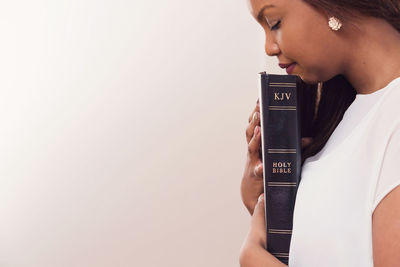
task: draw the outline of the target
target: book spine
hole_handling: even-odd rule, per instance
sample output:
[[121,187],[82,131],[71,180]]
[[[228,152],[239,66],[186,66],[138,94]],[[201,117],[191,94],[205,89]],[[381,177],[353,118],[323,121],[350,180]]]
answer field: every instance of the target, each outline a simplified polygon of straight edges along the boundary
[[289,253],[293,222],[293,215],[297,189],[300,181],[301,169],[301,139],[299,99],[298,85],[299,79],[296,75],[288,75],[268,74],[262,71],[260,79],[260,92],[261,142],[262,155],[264,171],[263,176],[264,183],[267,244],[267,250],[285,264],[289,263]]

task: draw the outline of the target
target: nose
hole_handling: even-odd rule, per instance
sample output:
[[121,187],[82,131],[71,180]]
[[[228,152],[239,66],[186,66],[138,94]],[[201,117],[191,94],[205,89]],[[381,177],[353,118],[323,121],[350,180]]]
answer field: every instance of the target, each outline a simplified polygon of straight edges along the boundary
[[265,51],[268,56],[274,56],[279,54],[280,53],[280,49],[279,46],[276,42],[274,37],[272,36],[273,34],[268,35],[270,36],[266,36],[265,47]]

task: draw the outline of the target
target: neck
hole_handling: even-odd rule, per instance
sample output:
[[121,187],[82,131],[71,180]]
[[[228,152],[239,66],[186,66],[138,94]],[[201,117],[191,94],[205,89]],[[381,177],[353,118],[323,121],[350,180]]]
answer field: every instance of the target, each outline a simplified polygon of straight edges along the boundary
[[358,25],[362,25],[356,31],[352,31],[352,35],[350,49],[348,49],[347,60],[345,63],[343,74],[348,80],[359,94],[370,94],[384,87],[394,79],[400,76],[400,33],[387,22],[385,20],[373,18],[369,18]]

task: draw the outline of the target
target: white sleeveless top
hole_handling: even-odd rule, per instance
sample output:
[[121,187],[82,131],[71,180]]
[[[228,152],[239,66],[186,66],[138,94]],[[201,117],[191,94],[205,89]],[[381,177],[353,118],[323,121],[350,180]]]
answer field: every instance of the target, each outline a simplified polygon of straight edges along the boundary
[[400,172],[398,168],[400,164],[400,76],[392,81],[385,87],[371,94],[357,94],[355,100],[346,111],[341,121],[322,150],[318,154],[306,159],[302,169],[302,178],[298,189],[294,211],[293,222],[293,230],[289,255],[289,267],[373,267],[372,234],[372,215],[375,208],[385,195],[400,184]]

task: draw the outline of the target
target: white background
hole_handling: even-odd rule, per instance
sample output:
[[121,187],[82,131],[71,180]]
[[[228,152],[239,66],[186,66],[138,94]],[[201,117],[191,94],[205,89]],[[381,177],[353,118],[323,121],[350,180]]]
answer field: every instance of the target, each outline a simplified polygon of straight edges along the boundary
[[134,1],[112,0],[14,0],[0,2],[0,267],[30,266],[36,267],[77,266],[166,266],[171,267],[238,266],[239,249],[248,231],[250,217],[240,199],[240,183],[247,152],[245,133],[248,117],[255,106],[258,95],[258,71],[281,73],[276,59],[266,59],[264,49],[264,32],[251,16],[245,0],[176,0],[162,1],[138,0]]

